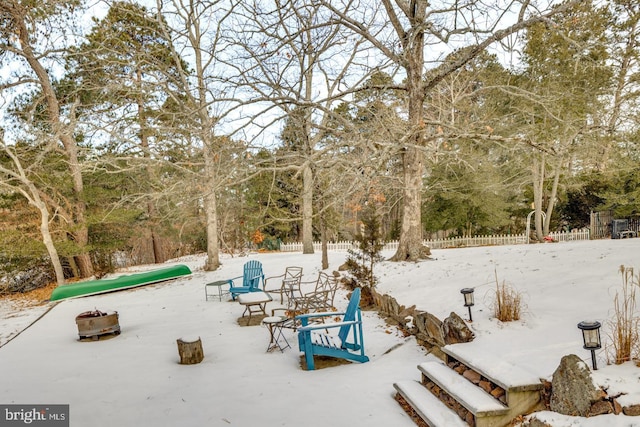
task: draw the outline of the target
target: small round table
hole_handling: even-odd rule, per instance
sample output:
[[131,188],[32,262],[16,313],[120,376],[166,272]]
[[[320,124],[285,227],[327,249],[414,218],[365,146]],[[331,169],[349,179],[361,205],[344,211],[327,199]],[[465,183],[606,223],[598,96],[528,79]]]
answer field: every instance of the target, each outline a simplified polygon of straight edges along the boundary
[[[224,290],[222,287],[226,285],[230,286],[229,280],[219,280],[221,281],[216,281],[205,284],[205,297],[208,302],[209,296],[217,296],[221,302],[223,295],[229,294],[229,290]],[[218,291],[217,295],[214,293],[210,294],[208,291],[209,287],[216,287]]]
[[262,322],[264,324],[268,327],[270,335],[270,340],[266,351],[269,352],[275,349],[279,349],[282,353],[285,348],[290,348],[290,344],[288,342],[286,338],[283,334],[283,326],[285,321],[289,319],[285,316],[271,316],[263,319]]

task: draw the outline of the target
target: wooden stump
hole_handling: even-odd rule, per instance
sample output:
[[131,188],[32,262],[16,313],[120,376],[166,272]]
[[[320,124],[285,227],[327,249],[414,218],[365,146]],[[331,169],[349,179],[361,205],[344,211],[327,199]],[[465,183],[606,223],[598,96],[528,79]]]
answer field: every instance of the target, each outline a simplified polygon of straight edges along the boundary
[[195,339],[191,339],[181,338],[177,340],[178,351],[180,356],[180,364],[198,364],[203,360],[204,356],[201,339],[198,337]]

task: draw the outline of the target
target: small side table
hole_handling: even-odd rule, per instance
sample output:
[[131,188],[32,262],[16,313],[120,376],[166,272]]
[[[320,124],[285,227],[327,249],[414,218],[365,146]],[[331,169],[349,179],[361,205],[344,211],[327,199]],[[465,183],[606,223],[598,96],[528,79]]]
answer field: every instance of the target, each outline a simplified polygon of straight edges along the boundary
[[[229,294],[229,290],[224,290],[222,287],[226,285],[231,286],[230,280],[219,280],[221,281],[216,281],[205,284],[205,297],[207,302],[210,296],[219,298],[219,301],[222,301],[222,297]],[[209,288],[212,287],[217,288],[217,293],[209,293]]]
[[256,292],[251,292],[239,295],[237,300],[240,304],[246,306],[242,316],[243,317],[248,313],[247,325],[250,325],[252,314],[263,313],[266,317],[266,304],[271,301],[272,301],[272,297],[267,292],[261,291]]
[[262,322],[266,325],[269,331],[270,335],[270,340],[266,351],[269,352],[278,349],[282,352],[287,348],[290,348],[290,344],[288,342],[286,338],[283,334],[283,326],[285,322],[288,318],[285,316],[273,316],[264,318]]

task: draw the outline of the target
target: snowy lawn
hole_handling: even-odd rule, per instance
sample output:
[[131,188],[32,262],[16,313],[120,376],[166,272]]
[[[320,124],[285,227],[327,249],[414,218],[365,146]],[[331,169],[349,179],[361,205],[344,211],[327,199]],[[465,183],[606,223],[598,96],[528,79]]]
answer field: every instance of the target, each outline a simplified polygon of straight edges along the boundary
[[[309,372],[301,369],[295,333],[286,331],[292,349],[265,353],[270,336],[265,326],[240,327],[237,321],[245,308],[236,302],[204,299],[204,283],[241,275],[242,265],[249,259],[261,260],[267,277],[282,274],[286,266],[303,266],[305,280],[316,280],[321,255],[270,253],[223,259],[223,266],[216,272],[203,272],[204,257],[190,257],[173,262],[189,265],[195,274],[169,282],[119,292],[71,300],[18,311],[6,301],[0,303],[0,404],[70,404],[71,426],[85,427],[114,426],[346,426],[411,426],[415,425],[393,399],[393,382],[420,378],[416,366],[425,360],[424,350],[411,338],[405,338],[372,312],[364,312],[365,346],[370,363],[341,365]],[[563,356],[574,352],[590,364],[590,354],[582,348],[582,338],[576,324],[585,319],[603,322],[602,339],[607,342],[615,292],[621,289],[620,265],[640,269],[640,239],[628,239],[530,245],[433,250],[433,260],[416,263],[382,263],[376,266],[379,292],[391,294],[399,303],[427,311],[442,319],[454,311],[466,319],[468,315],[462,304],[461,287],[475,287],[472,328],[476,334],[476,340],[463,346],[468,359],[478,363],[516,365],[537,378],[550,378]],[[600,369],[593,374],[596,383],[608,387],[610,394],[627,393],[618,400],[623,404],[640,403],[640,369],[631,363],[620,366],[608,366],[605,348],[597,353]],[[98,342],[79,342],[74,316],[93,309],[119,312],[122,335]],[[520,292],[526,304],[522,320],[505,324],[493,319],[492,308],[496,278]],[[640,426],[640,419],[620,415],[580,419],[543,414],[555,426]],[[201,364],[178,365],[177,338],[197,336],[202,339],[205,357]],[[346,253],[331,252],[329,273],[345,261]],[[347,290],[341,289],[336,299],[338,308],[345,308]],[[277,294],[266,310],[279,306]],[[45,312],[43,317],[21,333],[16,335]],[[131,271],[156,268],[143,266]]]

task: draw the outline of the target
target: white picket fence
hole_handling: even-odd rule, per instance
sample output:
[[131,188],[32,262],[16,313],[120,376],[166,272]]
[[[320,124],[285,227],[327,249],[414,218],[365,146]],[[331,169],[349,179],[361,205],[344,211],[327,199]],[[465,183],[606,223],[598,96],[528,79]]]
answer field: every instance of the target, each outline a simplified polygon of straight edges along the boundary
[[[463,247],[478,246],[503,245],[525,244],[528,243],[525,233],[516,235],[500,235],[465,237],[458,237],[441,239],[425,240],[422,243],[432,249],[437,249]],[[556,242],[560,242],[586,240],[590,240],[590,234],[588,229],[566,232],[553,232],[549,233],[549,237]],[[346,251],[349,249],[357,249],[357,243],[346,241],[330,242],[327,244],[328,250],[337,251]],[[280,244],[280,251],[285,252],[301,252],[304,245],[300,242]],[[398,241],[390,241],[385,244],[384,250],[395,250],[398,246]],[[321,242],[313,242],[314,251],[321,251]]]

